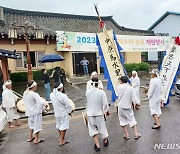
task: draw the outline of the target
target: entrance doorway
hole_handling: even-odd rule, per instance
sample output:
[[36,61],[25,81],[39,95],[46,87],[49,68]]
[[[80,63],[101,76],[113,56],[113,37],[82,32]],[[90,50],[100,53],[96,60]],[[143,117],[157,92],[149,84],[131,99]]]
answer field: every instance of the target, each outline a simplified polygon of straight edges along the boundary
[[89,61],[88,70],[89,70],[89,74],[90,74],[94,71],[97,71],[97,64],[96,53],[84,53],[77,52],[73,53],[73,74],[76,74],[74,75],[79,76],[84,75],[83,67],[80,63],[80,62],[83,58],[84,57]]

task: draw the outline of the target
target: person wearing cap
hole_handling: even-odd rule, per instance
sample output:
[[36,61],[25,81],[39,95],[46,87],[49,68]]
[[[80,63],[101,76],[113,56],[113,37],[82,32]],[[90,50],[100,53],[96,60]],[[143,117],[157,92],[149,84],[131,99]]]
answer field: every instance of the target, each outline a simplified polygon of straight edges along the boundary
[[155,122],[154,124],[156,124],[151,128],[154,129],[159,129],[161,127],[159,117],[162,114],[161,109],[161,83],[162,83],[160,79],[159,77],[158,79],[159,73],[158,69],[153,69],[151,73],[151,78],[149,88],[147,95],[149,99],[149,108],[152,116]]
[[98,87],[99,89],[103,89],[103,85],[101,80],[98,79],[98,75],[96,71],[95,71],[91,73],[91,80],[88,81],[86,86],[86,90],[88,90],[94,88],[93,86],[92,79],[93,79],[97,78],[98,80]]
[[[30,130],[30,136],[27,142],[30,142],[34,140],[34,144],[40,143],[45,141],[45,139],[39,139],[39,134],[42,129],[42,112],[45,108],[46,107],[45,104],[39,94],[35,92],[37,88],[37,83],[33,80],[31,81],[29,81],[27,85],[27,88],[23,95],[23,99],[25,107],[25,113],[27,117],[28,115],[28,123]],[[34,134],[34,138],[33,136]]]
[[100,151],[100,146],[98,138],[98,134],[100,134],[102,139],[103,139],[104,146],[107,147],[109,142],[108,141],[108,134],[107,129],[105,125],[104,113],[107,115],[109,115],[109,108],[107,99],[106,94],[104,91],[105,90],[100,90],[98,87],[98,80],[97,78],[93,78],[92,80],[93,86],[94,88],[87,90],[86,93],[87,102],[86,107],[88,119],[88,124],[89,134],[92,138],[93,137],[95,143],[94,148],[95,151]]
[[50,95],[51,100],[53,105],[56,121],[56,128],[58,129],[59,135],[60,136],[59,143],[61,146],[70,142],[66,141],[65,140],[66,131],[69,129],[69,115],[72,111],[72,109],[70,105],[68,96],[66,94],[62,93],[63,91],[63,84],[58,82],[54,84],[54,88],[52,93]]
[[121,76],[120,81],[121,83],[118,87],[117,85],[117,89],[118,101],[117,99],[118,105],[118,115],[120,123],[121,128],[122,127],[124,134],[123,138],[127,140],[129,140],[130,139],[127,127],[128,124],[131,128],[133,128],[135,139],[137,139],[141,137],[141,135],[138,131],[137,128],[137,124],[136,120],[134,116],[134,112],[132,108],[132,103],[136,104],[137,102],[137,98],[134,92],[134,91],[133,87],[128,84],[128,77],[126,76]]
[[15,103],[16,102],[18,98],[13,92],[11,89],[12,87],[12,81],[11,80],[5,81],[3,87],[2,98],[2,102],[3,106],[6,110],[7,114],[7,119],[9,124],[9,128],[13,128],[14,127],[12,123],[14,119],[16,122],[16,126],[20,126],[21,124],[19,120],[20,116],[17,112],[17,110],[15,106],[16,106]]
[[137,104],[134,104],[138,107],[136,107],[137,109],[140,104],[140,96],[139,92],[140,88],[140,77],[139,79],[138,75],[136,71],[132,71],[132,77],[130,79],[131,86],[132,86],[137,97]]

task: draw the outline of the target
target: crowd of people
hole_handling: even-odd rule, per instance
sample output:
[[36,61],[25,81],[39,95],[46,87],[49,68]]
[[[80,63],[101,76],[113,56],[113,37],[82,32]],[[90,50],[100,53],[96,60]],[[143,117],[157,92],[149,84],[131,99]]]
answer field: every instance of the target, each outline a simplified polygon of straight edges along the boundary
[[[99,142],[98,135],[100,135],[106,148],[109,144],[108,136],[108,131],[105,124],[106,116],[109,116],[109,107],[106,94],[103,88],[102,81],[99,80],[96,72],[92,72],[91,79],[87,82],[86,91],[87,104],[86,105],[86,112],[88,119],[88,125],[89,135],[93,138],[95,143],[94,148],[95,151],[100,151],[100,146]],[[123,139],[127,140],[131,139],[130,138],[127,127],[129,126],[133,129],[134,133],[134,138],[138,140],[141,136],[138,130],[137,126],[137,122],[134,115],[134,108],[139,109],[140,103],[140,96],[139,92],[140,86],[140,79],[136,71],[133,71],[130,79],[126,76],[121,76],[120,83],[117,87],[118,116],[120,124],[124,133]],[[46,70],[43,70],[44,85],[50,95],[46,95],[46,100],[51,100],[53,105],[56,122],[56,128],[58,129],[59,137],[59,145],[61,146],[66,144],[70,142],[65,140],[65,136],[69,127],[69,116],[72,112],[72,108],[69,102],[69,98],[64,92],[64,88],[63,84],[60,79],[54,78],[55,82],[52,93],[49,92],[50,79],[49,81],[50,76],[48,75]],[[44,139],[40,139],[39,134],[42,129],[42,114],[43,110],[47,107],[38,93],[35,92],[37,88],[37,84],[34,80],[27,83],[27,88],[23,95],[23,99],[26,111],[26,116],[28,116],[28,124],[30,129],[30,133],[29,137],[28,142],[34,142],[34,144],[40,143],[45,141]],[[152,116],[154,120],[154,125],[151,129],[158,129],[161,127],[160,123],[159,118],[161,114],[161,99],[160,95],[161,91],[161,81],[159,77],[159,73],[157,69],[153,69],[151,73],[151,78],[148,93],[146,94],[149,100],[149,108]],[[3,99],[3,106],[6,110],[8,117],[9,127],[12,128],[13,127],[12,122],[15,118],[16,122],[16,125],[20,125],[19,116],[15,108],[15,104],[17,97],[13,93],[11,89],[12,87],[12,81],[6,81],[3,86],[3,91],[2,95]],[[51,76],[56,76],[56,72],[54,71]]]

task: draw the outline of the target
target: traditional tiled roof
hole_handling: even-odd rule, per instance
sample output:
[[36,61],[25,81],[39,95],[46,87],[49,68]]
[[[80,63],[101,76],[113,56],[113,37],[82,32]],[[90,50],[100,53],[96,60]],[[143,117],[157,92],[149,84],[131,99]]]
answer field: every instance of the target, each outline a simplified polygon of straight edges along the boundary
[[2,49],[0,49],[0,57],[5,57],[13,59],[17,59],[21,57],[20,56],[19,54],[16,54],[16,49],[15,51],[11,51]]
[[163,20],[169,15],[171,14],[174,15],[180,16],[180,12],[176,12],[168,11],[162,15],[153,25],[148,28],[148,30],[151,30],[155,27]]
[[[8,34],[8,30],[13,22],[14,20],[18,24],[23,24],[24,22],[24,18],[25,18],[32,23],[43,29],[43,34],[48,36],[53,35],[55,36],[55,31],[65,31],[78,32],[97,33],[102,31],[99,27],[99,20],[97,16],[93,16],[73,15],[67,14],[53,13],[41,12],[31,11],[19,10],[7,8],[3,7],[5,26],[1,26],[0,29],[0,33],[7,34]],[[107,29],[113,29],[116,34],[123,35],[154,35],[153,31],[142,30],[127,28],[121,26],[116,23],[112,16],[104,16],[106,17],[102,17],[102,19],[105,23]],[[18,31],[18,35],[24,35],[25,31],[22,29]],[[34,35],[34,31],[29,31],[30,34]]]

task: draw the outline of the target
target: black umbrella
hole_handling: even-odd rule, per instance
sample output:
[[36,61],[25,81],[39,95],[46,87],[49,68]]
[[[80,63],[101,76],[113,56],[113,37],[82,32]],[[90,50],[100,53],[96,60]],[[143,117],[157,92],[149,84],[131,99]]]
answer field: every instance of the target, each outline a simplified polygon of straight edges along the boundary
[[44,55],[40,61],[39,59],[39,62],[44,63],[48,63],[49,62],[53,63],[54,62],[61,61],[65,60],[64,57],[60,56],[62,55],[52,54],[48,54],[50,55]]

